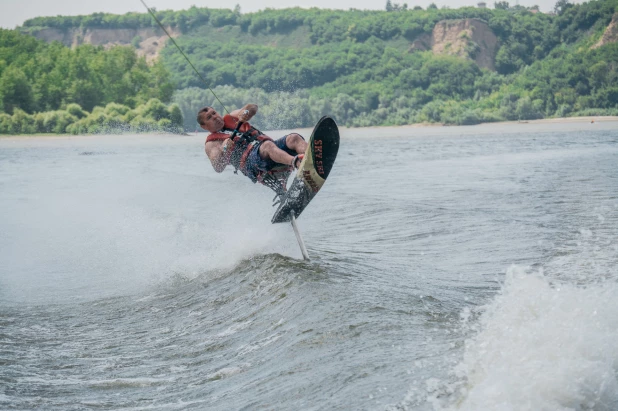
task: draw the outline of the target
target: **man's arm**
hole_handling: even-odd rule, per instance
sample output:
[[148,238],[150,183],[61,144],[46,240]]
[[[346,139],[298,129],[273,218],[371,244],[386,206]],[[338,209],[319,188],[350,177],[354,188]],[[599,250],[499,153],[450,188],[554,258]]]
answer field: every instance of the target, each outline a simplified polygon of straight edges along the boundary
[[230,113],[231,116],[234,117],[243,122],[247,122],[256,114],[258,110],[258,106],[254,104],[248,104],[243,107],[239,109],[235,110]]
[[231,142],[229,138],[222,143],[219,141],[213,141],[205,143],[205,150],[206,154],[210,160],[213,167],[217,173],[223,172],[227,164],[226,157],[225,159],[226,154],[223,149]]

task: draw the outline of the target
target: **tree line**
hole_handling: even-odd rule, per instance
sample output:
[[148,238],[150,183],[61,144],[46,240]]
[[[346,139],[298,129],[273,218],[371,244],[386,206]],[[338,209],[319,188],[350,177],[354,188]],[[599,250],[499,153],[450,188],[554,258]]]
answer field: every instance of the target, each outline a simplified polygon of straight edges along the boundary
[[168,107],[162,104],[170,101],[174,90],[169,71],[160,63],[147,64],[145,58],[138,58],[134,49],[127,47],[113,47],[109,50],[89,45],[84,45],[71,49],[56,42],[49,44],[14,30],[0,30],[0,133],[52,132],[59,133],[85,131],[91,132],[123,124],[125,128],[173,129],[182,125],[182,115],[177,107]]
[[16,106],[29,113],[43,111],[56,110],[70,103],[75,103],[89,111],[96,106],[103,106],[111,102],[134,106],[154,98],[168,102],[174,90],[169,71],[160,62],[149,66],[143,58],[138,58],[134,49],[127,47],[113,47],[109,50],[89,45],[82,45],[73,49],[64,46],[57,42],[49,44],[13,30],[0,29],[0,110],[10,114]]
[[[423,122],[458,124],[589,114],[618,114],[618,45],[614,43],[592,49],[618,9],[618,0],[594,0],[580,5],[561,0],[555,6],[556,15],[539,13],[538,9],[498,2],[495,9],[462,8],[458,9],[410,9],[391,3],[388,11],[298,9],[272,10],[243,14],[238,8],[231,10],[193,8],[180,12],[156,11],[165,25],[177,27],[184,33],[177,41],[208,82],[203,84],[175,48],[169,43],[162,52],[159,63],[151,66],[136,57],[130,48],[120,47],[108,50],[87,46],[73,50],[20,38],[20,48],[6,49],[4,37],[20,37],[13,31],[0,32],[0,96],[5,113],[17,106],[27,113],[63,109],[70,103],[77,103],[87,111],[115,102],[133,109],[155,97],[164,103],[175,101],[183,113],[185,130],[195,130],[195,113],[203,104],[216,104],[206,86],[213,87],[225,104],[237,108],[252,100],[260,105],[261,128],[286,128],[311,125],[324,113],[334,114],[341,124],[352,126],[396,125]],[[409,50],[409,43],[420,35],[430,33],[438,21],[477,18],[486,22],[500,41],[493,71],[479,68],[471,59]],[[122,16],[101,15],[31,19],[25,25],[28,30],[37,27],[143,27],[154,22],[148,14],[130,13]],[[30,61],[32,53],[73,61],[63,72],[72,73],[64,85],[52,71],[56,64],[48,63],[49,70],[35,71],[39,61],[56,61],[51,57]],[[471,58],[480,46],[470,40],[466,51]],[[4,73],[12,65],[7,82],[13,86],[2,88]],[[17,105],[12,102],[19,95],[30,96]],[[285,45],[272,46],[279,38],[285,38]]]
[[[156,15],[164,25],[177,28],[184,34],[183,38],[196,40],[200,39],[199,29],[205,26],[220,28],[225,26],[238,27],[242,32],[250,35],[288,33],[301,26],[308,28],[309,38],[314,45],[337,43],[348,40],[362,43],[373,37],[386,41],[401,37],[411,41],[424,33],[431,33],[437,21],[478,18],[487,22],[501,42],[501,54],[497,59],[498,71],[503,74],[513,73],[522,67],[545,57],[557,44],[575,42],[580,35],[598,22],[606,26],[616,8],[617,0],[590,1],[581,5],[574,5],[565,0],[558,0],[557,10],[560,14],[556,16],[536,12],[538,7],[511,6],[505,1],[497,1],[495,9],[467,7],[456,9],[429,7],[426,11],[419,8],[408,10],[397,4],[397,8],[391,5],[390,10],[401,11],[396,13],[372,10],[334,10],[293,8],[282,10],[267,9],[259,12],[242,14],[237,6],[236,10],[199,8],[195,7],[180,11],[155,11]],[[75,28],[126,28],[157,27],[156,23],[148,13],[129,13],[122,15],[96,13],[86,16],[39,17],[24,22],[24,29],[47,27],[64,29]]]
[[[206,29],[181,37],[179,42],[211,86],[232,86],[225,91],[250,96],[250,90],[262,90],[288,102],[293,107],[305,107],[300,96],[318,107],[330,107],[330,113],[338,109],[329,101],[339,103],[346,109],[338,111],[338,120],[348,126],[408,124],[418,122],[439,122],[453,124],[472,124],[489,121],[531,119],[558,116],[618,113],[618,97],[615,86],[618,82],[618,46],[615,42],[596,49],[592,48],[618,9],[618,0],[601,0],[575,5],[562,0],[556,6],[557,16],[538,13],[536,7],[511,6],[504,0],[496,10],[464,8],[455,10],[439,9],[386,12],[303,10],[267,10],[239,20],[239,30],[230,32],[229,39],[215,38]],[[411,52],[396,45],[395,40],[401,38],[408,40],[432,30],[437,20],[473,17],[484,19],[500,41],[495,60],[496,72],[481,69],[470,60],[424,52]],[[189,113],[196,108],[180,103],[183,98],[195,98],[198,88],[205,87],[174,48],[167,47],[162,57],[179,90],[174,96],[190,121]],[[251,36],[285,32],[289,38],[306,34],[298,28],[309,25],[311,47],[272,47],[265,38],[264,44],[252,42]],[[320,117],[302,109],[295,118],[299,126],[308,126]],[[262,97],[267,104],[274,104],[273,100]]]
[[90,112],[85,111],[76,103],[69,104],[63,109],[30,114],[19,108],[15,108],[12,114],[0,112],[0,134],[7,134],[11,135],[45,133],[63,134],[67,133],[76,135],[83,134],[103,133],[107,134],[151,132],[164,132],[179,133],[183,131],[183,119],[180,107],[176,104],[166,105],[154,97],[147,102],[134,108],[116,103],[109,103],[105,107],[97,106]]

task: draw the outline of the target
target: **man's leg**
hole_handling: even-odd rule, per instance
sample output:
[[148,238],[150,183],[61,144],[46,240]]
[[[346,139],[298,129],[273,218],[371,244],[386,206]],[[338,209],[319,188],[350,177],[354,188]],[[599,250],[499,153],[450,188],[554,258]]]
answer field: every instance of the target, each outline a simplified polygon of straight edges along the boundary
[[278,164],[291,165],[293,157],[289,154],[283,150],[279,148],[271,141],[266,141],[259,145],[259,154],[262,159],[266,160],[270,160]]
[[270,141],[266,141],[261,144],[259,148],[259,153],[261,158],[267,160],[269,159],[276,163],[288,165],[292,163],[293,156],[281,148],[286,148],[290,151],[300,154],[304,154],[308,145],[298,133],[292,133],[274,142]]
[[287,148],[288,148],[294,151],[298,154],[304,154],[307,148],[307,144],[305,140],[304,140],[302,136],[296,133],[291,133],[286,136],[286,141],[285,141]]

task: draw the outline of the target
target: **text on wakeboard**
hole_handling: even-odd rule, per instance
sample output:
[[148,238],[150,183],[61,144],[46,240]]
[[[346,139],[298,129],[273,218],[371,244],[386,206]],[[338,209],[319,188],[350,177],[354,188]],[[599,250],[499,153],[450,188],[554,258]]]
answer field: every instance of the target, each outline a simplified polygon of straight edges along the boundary
[[309,170],[305,170],[304,172],[303,170],[303,176],[305,180],[309,185],[314,193],[319,191],[319,188],[311,176],[311,172]]
[[[315,140],[314,143],[314,155],[316,159],[321,159],[322,157],[322,140]],[[319,174],[323,177],[324,173],[323,161],[321,160],[315,162],[315,165]]]

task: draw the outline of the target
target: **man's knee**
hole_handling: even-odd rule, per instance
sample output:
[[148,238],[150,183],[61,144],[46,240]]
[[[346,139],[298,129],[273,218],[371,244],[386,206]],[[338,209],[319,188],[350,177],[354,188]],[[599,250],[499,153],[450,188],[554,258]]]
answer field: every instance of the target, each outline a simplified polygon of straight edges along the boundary
[[266,158],[266,157],[270,158],[270,153],[271,155],[272,151],[278,149],[278,147],[271,141],[265,141],[261,143],[259,148],[259,152],[262,158]]
[[301,141],[304,141],[303,137],[299,134],[295,133],[292,133],[287,135],[286,140],[286,145],[290,148],[294,147],[297,144]]

